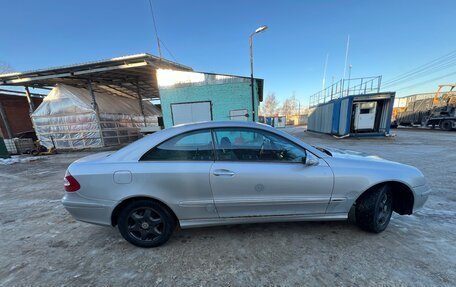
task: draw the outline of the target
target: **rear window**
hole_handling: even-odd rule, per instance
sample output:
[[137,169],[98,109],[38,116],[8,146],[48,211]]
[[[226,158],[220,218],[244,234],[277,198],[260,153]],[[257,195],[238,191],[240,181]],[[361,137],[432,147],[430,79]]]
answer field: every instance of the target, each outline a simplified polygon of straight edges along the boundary
[[142,156],[140,160],[143,161],[210,161],[214,160],[212,138],[210,130],[204,130],[200,131],[196,131],[179,135],[168,140],[151,149]]

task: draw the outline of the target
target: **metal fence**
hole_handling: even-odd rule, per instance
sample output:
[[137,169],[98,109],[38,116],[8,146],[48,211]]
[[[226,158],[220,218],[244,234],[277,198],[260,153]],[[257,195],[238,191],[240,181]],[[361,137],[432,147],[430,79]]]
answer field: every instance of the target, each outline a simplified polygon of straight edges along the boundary
[[328,102],[334,99],[342,98],[347,96],[354,95],[359,95],[373,93],[379,93],[380,91],[382,76],[377,76],[373,77],[368,77],[348,79],[343,79],[320,91],[312,95],[310,98],[309,106],[314,107],[320,104]]

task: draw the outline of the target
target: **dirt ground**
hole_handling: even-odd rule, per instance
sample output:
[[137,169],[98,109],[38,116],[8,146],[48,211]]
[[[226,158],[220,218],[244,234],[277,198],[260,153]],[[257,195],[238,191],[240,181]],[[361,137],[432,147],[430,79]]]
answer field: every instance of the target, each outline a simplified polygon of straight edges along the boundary
[[65,211],[60,202],[63,193],[62,180],[66,167],[74,160],[89,153],[59,154],[28,163],[19,163],[0,167],[0,286],[54,286],[71,285],[124,286],[129,285],[144,286],[292,286],[455,286],[456,275],[456,132],[402,129],[394,131],[397,137],[370,139],[335,139],[329,136],[306,132],[301,128],[286,128],[288,132],[301,137],[310,144],[351,149],[379,155],[385,158],[416,166],[422,170],[433,188],[433,192],[424,208],[413,216],[394,215],[386,231],[377,235],[367,233],[346,222],[311,222],[238,225],[227,227],[203,228],[177,231],[166,245],[155,249],[140,249],[124,241],[116,229],[77,222]]

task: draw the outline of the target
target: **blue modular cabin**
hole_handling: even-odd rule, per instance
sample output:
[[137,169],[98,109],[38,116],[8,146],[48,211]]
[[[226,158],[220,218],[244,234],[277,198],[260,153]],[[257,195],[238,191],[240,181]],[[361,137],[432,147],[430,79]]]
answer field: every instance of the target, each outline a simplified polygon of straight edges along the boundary
[[308,130],[311,131],[329,134],[337,136],[384,136],[390,133],[391,118],[395,95],[394,91],[393,92],[377,93],[354,95],[338,98],[322,104],[315,106],[311,112],[308,119]]

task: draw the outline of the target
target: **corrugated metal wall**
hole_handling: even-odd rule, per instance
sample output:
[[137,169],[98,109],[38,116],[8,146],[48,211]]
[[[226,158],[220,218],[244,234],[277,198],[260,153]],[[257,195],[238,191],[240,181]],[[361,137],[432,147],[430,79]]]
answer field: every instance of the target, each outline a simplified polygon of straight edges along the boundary
[[350,131],[350,120],[351,116],[346,113],[351,113],[351,99],[349,98],[345,98],[341,100],[340,112],[339,119],[339,124],[338,135],[344,135],[349,133]]
[[316,107],[313,111],[309,116],[308,123],[308,130],[313,131],[325,133],[331,133],[333,116],[334,103],[330,102]]
[[379,128],[379,132],[389,132],[391,123],[391,120],[392,108],[394,104],[394,97],[393,95],[391,100],[385,100],[384,103],[384,107],[383,107],[381,116]]

